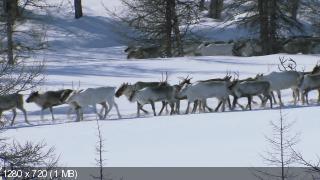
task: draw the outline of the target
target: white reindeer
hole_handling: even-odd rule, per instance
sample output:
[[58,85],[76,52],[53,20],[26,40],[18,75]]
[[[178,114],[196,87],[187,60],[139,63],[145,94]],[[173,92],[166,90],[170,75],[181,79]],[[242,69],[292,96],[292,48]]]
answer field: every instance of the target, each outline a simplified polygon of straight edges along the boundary
[[[77,121],[83,120],[83,108],[88,106],[92,106],[94,110],[94,112],[98,115],[100,119],[105,119],[107,115],[111,110],[114,105],[115,107],[119,118],[121,118],[121,116],[117,105],[114,100],[115,92],[116,87],[99,87],[97,88],[89,88],[85,90],[75,94],[69,97],[66,102],[73,108],[77,111]],[[101,111],[105,108],[105,112],[103,116],[97,112],[96,105],[97,104],[101,104],[103,107]],[[109,105],[109,109],[107,105],[107,103]]]
[[[284,71],[282,72],[273,72],[267,75],[259,74],[256,77],[257,80],[264,81],[268,81],[270,84],[270,90],[272,91],[276,91],[278,96],[279,101],[281,106],[283,106],[283,103],[281,97],[281,90],[283,90],[291,88],[293,91],[294,104],[298,103],[297,102],[297,98],[299,97],[298,85],[299,87],[299,78],[300,80],[303,75],[301,72],[293,71]],[[275,98],[273,94],[272,95],[274,99],[275,103],[277,103]]]
[[[271,72],[270,74],[266,75],[261,74],[256,76],[257,81],[258,80],[267,81],[269,82],[271,86],[270,87],[271,91],[276,91],[277,93],[280,104],[280,106],[284,106],[281,97],[281,90],[287,89],[291,88],[293,92],[294,103],[296,106],[297,100],[298,99],[299,101],[299,90],[298,85],[299,87],[300,80],[304,73],[302,72],[298,72],[296,69],[297,64],[296,63],[293,59],[289,58],[290,59],[284,59],[284,57],[279,57],[280,65],[278,65],[278,70],[279,68],[280,72]],[[275,103],[277,103],[273,93],[271,92],[273,98]]]
[[[188,86],[187,85],[184,89],[183,88],[179,94],[179,96],[186,96],[188,101],[188,105],[187,107],[186,114],[190,113],[189,112],[189,108],[191,103],[198,101],[196,100],[203,102],[208,98],[216,97],[218,100],[222,102],[222,111],[226,110],[225,109],[225,104],[229,96],[230,92],[231,91],[227,88],[231,85],[229,80],[227,81],[212,81],[202,82],[200,81]],[[218,110],[219,106],[216,108],[216,112]],[[196,108],[196,106],[193,111],[194,114]]]
[[14,122],[16,115],[17,114],[16,109],[18,109],[22,111],[24,115],[25,121],[28,124],[30,124],[28,120],[27,119],[27,115],[26,111],[23,106],[23,95],[16,93],[15,94],[1,95],[0,98],[0,119],[3,111],[12,110],[13,114],[13,117],[11,123],[11,127],[14,123]]

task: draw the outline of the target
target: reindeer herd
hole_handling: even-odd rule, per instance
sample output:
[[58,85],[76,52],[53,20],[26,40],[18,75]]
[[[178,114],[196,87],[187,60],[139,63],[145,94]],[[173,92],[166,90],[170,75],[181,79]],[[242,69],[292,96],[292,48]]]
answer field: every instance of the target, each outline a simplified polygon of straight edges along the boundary
[[[105,119],[114,106],[120,119],[121,117],[118,106],[115,101],[115,97],[118,98],[123,95],[131,102],[137,103],[137,116],[140,117],[140,111],[147,113],[149,112],[142,107],[147,104],[151,105],[154,116],[157,115],[154,103],[161,102],[162,106],[158,114],[161,115],[164,109],[170,107],[170,115],[175,114],[180,114],[180,100],[187,100],[187,107],[184,114],[189,114],[191,104],[194,104],[191,113],[200,112],[225,111],[227,105],[230,111],[235,109],[237,105],[242,109],[252,109],[253,97],[257,96],[261,101],[261,106],[265,107],[268,101],[271,109],[278,99],[280,106],[284,106],[281,96],[281,91],[287,89],[292,89],[293,100],[295,105],[301,100],[303,104],[309,104],[308,97],[308,93],[312,90],[318,90],[318,104],[320,101],[320,67],[319,62],[310,72],[296,71],[296,62],[291,59],[280,58],[279,72],[271,72],[269,75],[259,74],[254,77],[243,79],[239,79],[239,74],[235,73],[232,77],[229,72],[224,78],[219,78],[202,80],[191,82],[191,78],[187,77],[177,84],[172,85],[168,83],[168,79],[158,82],[137,82],[133,84],[124,83],[118,88],[105,86],[107,87],[90,88],[83,90],[77,90],[65,89],[57,91],[48,91],[44,93],[32,92],[26,100],[27,103],[36,103],[41,109],[41,119],[43,119],[43,110],[49,108],[54,121],[53,107],[65,104],[69,104],[68,118],[72,110],[76,113],[77,121],[83,120],[83,107],[91,106],[100,119]],[[0,118],[3,111],[12,110],[13,114],[12,125],[16,116],[16,109],[20,110],[24,113],[25,122],[29,124],[26,111],[23,106],[23,96],[19,93],[0,96]],[[218,102],[216,109],[208,107],[207,100],[211,98],[216,98]],[[241,105],[238,101],[239,98],[247,98],[248,102],[246,106]],[[98,113],[96,106],[99,103],[102,107]],[[229,97],[233,97],[232,104]],[[275,97],[274,92],[276,92],[277,98]]]

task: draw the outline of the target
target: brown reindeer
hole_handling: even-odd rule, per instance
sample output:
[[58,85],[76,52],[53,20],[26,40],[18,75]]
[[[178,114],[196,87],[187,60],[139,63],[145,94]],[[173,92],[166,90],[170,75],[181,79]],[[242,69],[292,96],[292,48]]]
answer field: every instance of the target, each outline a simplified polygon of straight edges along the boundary
[[74,90],[68,89],[63,89],[65,90],[52,91],[48,91],[42,94],[41,94],[37,91],[30,94],[26,101],[28,103],[34,102],[36,104],[41,107],[41,120],[43,120],[43,111],[48,108],[49,108],[50,111],[52,116],[52,120],[54,120],[53,110],[52,107],[60,105],[65,104],[66,99],[68,98],[73,91]]
[[23,113],[25,118],[25,122],[29,124],[30,124],[28,120],[27,119],[27,115],[26,111],[23,106],[23,95],[16,93],[15,94],[1,95],[0,98],[0,119],[3,111],[12,110],[13,114],[12,122],[11,123],[11,127],[14,123],[14,121],[17,113],[16,110],[17,109],[21,110]]

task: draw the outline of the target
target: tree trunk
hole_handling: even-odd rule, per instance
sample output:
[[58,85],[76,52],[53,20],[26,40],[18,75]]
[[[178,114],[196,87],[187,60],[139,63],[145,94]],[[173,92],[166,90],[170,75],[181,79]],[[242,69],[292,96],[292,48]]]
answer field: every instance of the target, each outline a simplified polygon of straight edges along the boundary
[[13,34],[13,21],[9,14],[7,18],[7,24],[6,22],[7,28],[7,52],[8,64],[12,65],[14,64],[13,47],[13,42],[12,38]]
[[209,17],[215,19],[221,19],[221,15],[223,8],[223,0],[211,0],[210,2],[209,13]]
[[295,20],[297,19],[298,10],[300,5],[300,0],[291,0],[290,3],[289,7],[291,18]]
[[200,11],[204,11],[205,9],[205,0],[200,0],[199,5],[199,9]]
[[172,0],[166,0],[165,19],[166,19],[165,26],[165,48],[166,56],[168,57],[172,57],[172,14],[173,16],[172,9]]
[[267,2],[264,0],[258,0],[258,4],[259,18],[259,29],[261,45],[262,45],[262,50],[264,54],[268,54],[269,52],[269,30],[268,21]]
[[17,1],[16,0],[12,1],[8,0],[4,0],[4,5],[6,17],[6,27],[7,45],[7,53],[8,63],[9,65],[13,65],[14,64],[13,45],[13,26],[16,13],[17,15],[17,10],[18,10],[16,6]]
[[183,56],[184,54],[183,45],[181,36],[179,27],[179,23],[177,14],[176,9],[176,4],[175,0],[173,2],[172,10],[173,16],[173,28],[175,36],[176,43],[178,52],[178,56]]
[[81,0],[74,0],[75,15],[76,20],[77,19],[82,17],[83,15],[82,11],[82,7]]
[[269,3],[269,8],[268,12],[270,12],[269,18],[270,22],[269,40],[269,50],[268,54],[273,53],[271,54],[276,53],[277,49],[276,47],[277,35],[277,28],[278,30],[277,23],[277,6],[278,8],[277,0],[270,0]]

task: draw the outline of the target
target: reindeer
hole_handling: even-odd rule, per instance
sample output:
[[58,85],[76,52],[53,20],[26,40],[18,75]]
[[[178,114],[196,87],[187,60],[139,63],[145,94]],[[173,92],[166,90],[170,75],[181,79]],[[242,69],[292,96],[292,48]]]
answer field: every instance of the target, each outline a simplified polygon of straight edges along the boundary
[[[115,94],[115,97],[119,98],[120,96],[125,95],[130,102],[134,102],[135,100],[130,101],[130,97],[131,97],[133,92],[136,91],[140,90],[147,87],[155,87],[165,85],[170,85],[167,83],[168,79],[168,75],[166,72],[166,77],[164,81],[163,74],[162,75],[162,80],[159,82],[145,82],[139,81],[132,85],[128,83],[123,83],[118,89]],[[145,113],[148,114],[149,112],[141,107],[140,110],[141,110]],[[164,107],[166,103],[164,102],[162,102],[162,103]],[[138,103],[137,101],[137,110],[138,108]]]
[[[317,89],[319,91],[319,95],[320,94],[319,88],[320,90],[320,74],[307,74],[303,76],[300,81],[301,83],[299,87],[300,90],[302,94],[302,103],[304,104],[306,100],[307,105],[308,103],[309,105],[308,96],[309,91]],[[319,102],[319,96],[318,97],[318,104]]]
[[[183,82],[179,82],[178,84],[172,86],[175,88],[179,91],[181,91],[181,89],[182,89],[186,86],[191,84],[191,79],[193,78],[189,78],[189,75],[185,78],[178,77],[183,80],[181,81]],[[184,100],[188,98],[185,96],[179,96],[179,93],[176,93],[175,97],[176,101],[175,104],[175,108],[174,112],[177,114],[180,114],[180,100]],[[163,106],[161,110],[159,113],[160,116],[162,111],[163,111]]]
[[62,89],[64,90],[52,91],[48,91],[41,94],[38,91],[32,92],[26,100],[27,103],[29,103],[33,102],[39,106],[40,108],[41,106],[41,120],[43,120],[43,111],[48,108],[49,108],[50,112],[52,116],[52,121],[56,120],[55,119],[54,117],[53,108],[54,106],[58,106],[64,104],[65,104],[66,99],[72,94],[73,90],[69,89]]
[[127,54],[127,59],[133,59],[131,58],[140,59],[155,58],[162,57],[162,48],[158,46],[141,47],[139,46],[133,47],[135,46],[129,46],[124,50]]
[[26,111],[23,106],[23,96],[22,94],[14,93],[15,94],[1,95],[0,98],[0,119],[3,111],[12,110],[13,114],[13,117],[11,123],[11,127],[14,123],[14,121],[17,114],[16,109],[18,109],[22,111],[24,115],[25,121],[28,124],[30,124],[28,120],[27,119],[27,115]]
[[[111,111],[112,107],[115,106],[117,113],[118,117],[121,118],[120,112],[119,111],[118,106],[115,102],[114,99],[116,87],[112,87],[106,86],[107,87],[89,88],[83,91],[76,93],[69,97],[66,101],[70,106],[71,107],[76,110],[77,114],[77,121],[83,120],[83,108],[91,105],[93,107],[94,111],[98,116],[101,119],[106,119],[107,114]],[[103,107],[101,111],[101,113],[104,108],[105,112],[103,116],[97,112],[96,105],[97,104],[101,104]],[[109,109],[107,105],[107,103],[109,105]]]
[[[311,74],[315,75],[316,74],[320,74],[320,65],[319,60],[311,72]],[[320,103],[320,87],[318,90],[318,98],[317,102]]]
[[[207,100],[205,99],[204,99],[200,101],[196,100],[195,102],[195,106],[193,111],[196,110],[198,103],[199,105],[199,113],[202,110],[204,113],[206,108],[210,111],[208,112],[213,112],[213,109],[209,108],[207,104]],[[224,78],[216,78],[205,80],[201,80],[197,82],[204,82],[202,83],[211,82],[218,82],[216,81],[221,82],[230,81],[230,80],[232,77],[228,71],[227,74]],[[217,111],[221,105],[222,105],[223,101],[219,101],[217,107],[216,106],[215,111]],[[228,102],[229,109],[231,109],[231,104],[229,96],[227,99],[227,104]],[[236,72],[235,75],[238,75]]]
[[147,87],[140,90],[136,90],[132,92],[131,97],[128,99],[131,101],[137,101],[138,105],[137,110],[137,114],[138,118],[140,115],[140,111],[141,107],[145,104],[151,104],[152,109],[155,117],[156,115],[155,108],[155,104],[153,103],[161,101],[162,103],[162,107],[159,113],[160,116],[164,108],[167,103],[170,105],[171,109],[170,115],[171,115],[175,112],[174,108],[174,104],[177,104],[178,100],[177,97],[176,99],[178,93],[182,88],[185,84],[190,83],[190,79],[186,79],[181,83],[177,85],[172,86],[168,84],[164,84],[157,86],[151,87]]
[[[278,67],[281,72],[271,72],[271,73],[267,75],[259,74],[256,76],[256,80],[263,81],[267,81],[270,83],[270,87],[271,91],[275,91],[277,92],[278,98],[281,106],[283,106],[283,103],[281,99],[281,90],[287,89],[291,88],[293,91],[294,104],[298,103],[297,102],[297,98],[299,97],[299,93],[298,89],[299,81],[303,75],[303,73],[295,71],[296,65],[295,60],[289,59],[290,64],[286,66],[283,64],[289,60],[284,60],[283,58],[279,58],[283,69],[281,69],[279,65]],[[275,103],[277,103],[273,93],[271,92],[271,94],[273,98]]]
[[[199,81],[195,83],[185,87],[179,94],[179,96],[186,96],[188,100],[188,105],[186,110],[186,114],[188,114],[190,105],[192,103],[196,103],[196,102],[196,100],[203,102],[205,104],[202,106],[206,106],[205,101],[208,98],[215,97],[220,101],[222,102],[222,111],[226,110],[225,109],[225,103],[227,100],[229,96],[230,92],[227,87],[230,86],[230,78],[232,77],[230,77],[223,81],[209,81],[203,82]],[[196,109],[196,104],[195,104],[194,109],[193,107],[192,113],[194,113]],[[219,108],[219,104],[218,106],[215,110],[216,112]]]
[[270,83],[266,81],[257,81],[250,79],[246,79],[244,80],[236,80],[232,82],[231,86],[228,87],[234,97],[232,108],[233,109],[234,109],[237,103],[238,98],[245,97],[247,97],[248,101],[247,107],[249,106],[250,111],[252,109],[251,107],[252,97],[258,95],[258,96],[262,94],[266,99],[261,101],[263,101],[262,105],[265,106],[265,102],[269,99],[270,103],[270,107],[272,108],[272,101],[270,87]]

